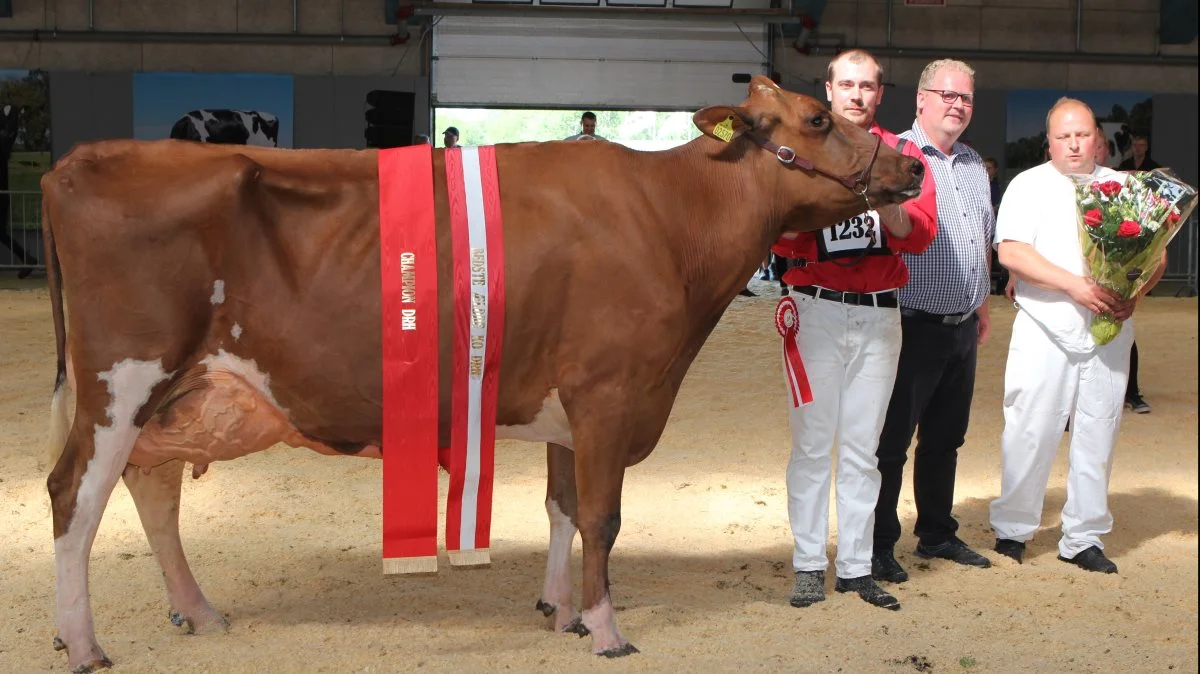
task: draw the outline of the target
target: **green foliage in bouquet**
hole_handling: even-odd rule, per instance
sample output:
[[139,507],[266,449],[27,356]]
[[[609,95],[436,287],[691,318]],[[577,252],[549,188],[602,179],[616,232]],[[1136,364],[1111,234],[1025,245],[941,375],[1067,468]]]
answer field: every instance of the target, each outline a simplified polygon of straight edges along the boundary
[[[1182,227],[1196,204],[1197,192],[1165,168],[1126,174],[1123,180],[1096,181],[1089,175],[1074,175],[1080,237],[1083,253],[1092,277],[1098,284],[1113,291],[1125,300],[1134,297],[1156,273],[1166,247]],[[1098,345],[1108,344],[1118,335],[1122,327],[1111,315],[1103,314],[1093,320],[1090,332]]]

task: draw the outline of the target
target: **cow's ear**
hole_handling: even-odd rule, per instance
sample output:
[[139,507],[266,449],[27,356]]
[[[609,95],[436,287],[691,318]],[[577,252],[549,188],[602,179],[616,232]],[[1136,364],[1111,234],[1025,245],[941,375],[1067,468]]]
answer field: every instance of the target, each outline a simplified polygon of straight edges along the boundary
[[753,129],[755,125],[753,118],[744,108],[733,106],[717,105],[719,106],[708,106],[697,111],[693,116],[693,122],[701,132],[708,136],[724,142],[729,142],[740,134]]

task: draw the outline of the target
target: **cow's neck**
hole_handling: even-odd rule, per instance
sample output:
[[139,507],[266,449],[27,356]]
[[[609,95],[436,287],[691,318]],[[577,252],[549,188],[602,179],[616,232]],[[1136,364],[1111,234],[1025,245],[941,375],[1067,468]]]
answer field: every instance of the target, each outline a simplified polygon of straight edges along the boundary
[[[686,219],[673,218],[678,224],[677,240],[671,248],[688,300],[690,312],[698,318],[715,321],[752,276],[782,232],[785,215],[777,206],[779,191],[774,180],[763,181],[760,176],[772,174],[773,156],[756,147],[747,147],[745,156],[733,161],[711,161],[704,156],[712,151],[713,143],[699,139],[679,149],[686,161],[670,160],[670,169],[657,173],[668,177],[661,194],[671,194],[672,207],[691,216]],[[750,170],[749,164],[765,164],[766,170]],[[689,186],[686,190],[677,189],[680,184]]]

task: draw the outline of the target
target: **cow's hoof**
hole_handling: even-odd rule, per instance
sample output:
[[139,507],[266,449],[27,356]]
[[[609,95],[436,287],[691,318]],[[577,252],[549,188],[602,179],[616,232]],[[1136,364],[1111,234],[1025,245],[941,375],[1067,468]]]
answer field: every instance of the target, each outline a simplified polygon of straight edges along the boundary
[[230,623],[224,616],[215,612],[211,615],[203,618],[185,618],[188,629],[188,634],[200,635],[217,634],[229,632],[230,627]]
[[640,652],[636,647],[629,643],[622,646],[608,649],[598,652],[597,655],[609,658],[615,658],[622,657]]
[[228,620],[220,613],[210,608],[205,614],[194,617],[184,615],[178,611],[171,611],[168,616],[172,624],[178,627],[186,627],[186,633],[198,635],[227,632],[230,627]]
[[113,664],[111,660],[106,657],[102,657],[91,662],[80,665],[72,670],[72,674],[89,674],[98,670],[103,669],[112,668]]
[[53,640],[52,644],[54,651],[61,651],[66,649],[66,644],[62,641],[60,637],[56,636]]
[[536,610],[540,611],[545,617],[549,617],[555,613],[557,609],[556,606],[539,599],[535,606]]
[[590,635],[590,630],[583,623],[581,617],[577,617],[560,630],[564,633],[572,633],[576,634],[581,638]]

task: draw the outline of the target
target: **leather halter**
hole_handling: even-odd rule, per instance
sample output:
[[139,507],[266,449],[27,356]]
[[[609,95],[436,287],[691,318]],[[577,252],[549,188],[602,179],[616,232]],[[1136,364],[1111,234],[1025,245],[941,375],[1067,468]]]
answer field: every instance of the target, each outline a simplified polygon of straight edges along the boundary
[[769,140],[747,132],[748,137],[765,149],[773,153],[782,164],[789,166],[794,166],[804,170],[811,171],[836,181],[864,199],[869,211],[871,206],[866,194],[869,187],[871,171],[877,158],[881,141],[881,136],[875,135],[876,141],[868,163],[861,173],[852,177],[843,177],[834,175],[818,168],[809,160],[798,155],[792,148],[776,144]]
[[[797,155],[790,147],[777,145],[771,141],[747,132],[746,135],[758,144],[774,154],[781,163],[817,173],[838,182],[865,200],[867,212],[873,209],[866,193],[869,188],[870,176],[874,164],[877,158],[882,139],[880,135],[875,135],[876,142],[867,165],[856,177],[839,177],[815,167],[811,161]],[[872,228],[868,245],[849,263],[840,263],[835,260],[830,260],[838,266],[852,267],[860,263],[872,247],[878,245]]]

